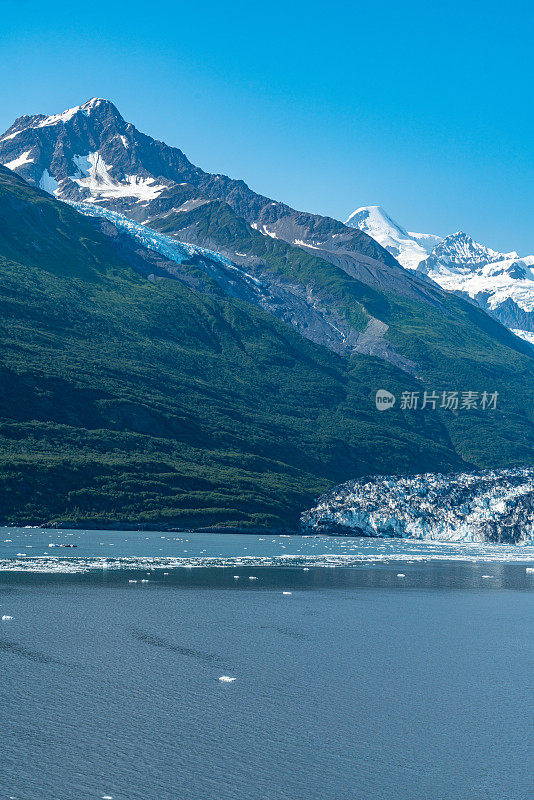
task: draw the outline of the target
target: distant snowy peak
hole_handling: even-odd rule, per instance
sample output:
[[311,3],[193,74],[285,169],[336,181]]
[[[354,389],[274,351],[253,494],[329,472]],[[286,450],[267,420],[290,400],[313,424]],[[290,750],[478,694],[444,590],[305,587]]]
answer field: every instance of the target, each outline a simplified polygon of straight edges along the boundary
[[367,206],[359,208],[350,215],[345,224],[351,227],[360,229],[372,237],[397,259],[406,268],[415,270],[421,261],[429,255],[436,244],[441,241],[441,237],[429,234],[410,233],[391,218],[381,206]]
[[419,270],[428,274],[433,273],[433,278],[436,274],[452,272],[459,272],[464,274],[478,270],[493,262],[509,259],[518,259],[517,252],[501,253],[477,242],[466,233],[460,231],[444,238],[435,246],[429,255],[419,266]]
[[423,274],[447,290],[467,296],[498,319],[516,334],[532,344],[534,340],[534,256],[519,257],[515,251],[507,253],[498,252],[476,241],[462,230],[443,238],[435,235],[409,232],[390,217],[381,206],[368,206],[357,209],[350,216],[345,224],[365,231],[396,257],[403,266]]
[[424,273],[447,290],[466,295],[490,312],[515,333],[531,343],[534,329],[534,256],[519,257],[516,252],[502,253],[480,244],[462,231],[448,236],[439,243],[428,257],[419,264],[418,271]]

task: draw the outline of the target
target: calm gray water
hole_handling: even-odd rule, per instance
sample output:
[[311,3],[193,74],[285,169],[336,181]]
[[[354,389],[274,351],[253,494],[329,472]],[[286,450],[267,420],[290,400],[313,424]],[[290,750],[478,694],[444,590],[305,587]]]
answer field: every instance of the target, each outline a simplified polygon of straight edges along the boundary
[[[62,800],[111,797],[115,800],[508,800],[532,800],[532,701],[534,582],[532,548],[508,548],[324,539],[50,531],[2,529],[0,540],[0,614],[13,619],[0,621],[1,723],[0,797],[21,800]],[[56,547],[68,541],[79,545],[74,550]],[[236,678],[231,684],[219,681],[221,675]]]

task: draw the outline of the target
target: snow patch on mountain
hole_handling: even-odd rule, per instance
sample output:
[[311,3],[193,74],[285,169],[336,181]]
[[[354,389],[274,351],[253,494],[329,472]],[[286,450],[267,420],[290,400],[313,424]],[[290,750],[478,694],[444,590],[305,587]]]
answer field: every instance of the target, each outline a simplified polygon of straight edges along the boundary
[[349,482],[337,487],[320,498],[316,506],[301,515],[301,528],[304,533],[316,533],[387,538],[392,537],[471,542],[484,541],[518,543],[534,541],[534,468],[526,468],[447,475],[432,473],[406,477],[396,476],[374,477]]
[[159,196],[167,187],[156,183],[155,178],[144,178],[138,175],[124,175],[124,179],[120,181],[113,179],[110,173],[112,166],[105,163],[97,150],[84,155],[74,155],[73,162],[78,171],[69,178],[81,188],[89,190],[90,196],[85,199],[86,202],[94,202],[100,200],[128,197],[135,197],[141,200],[149,201]]
[[528,342],[534,346],[534,332],[517,329],[511,329],[513,333]]
[[11,140],[26,130],[26,128],[22,128],[22,129],[16,131],[9,134],[3,136],[0,140],[0,142],[3,142]]
[[31,152],[31,149],[24,152],[18,157],[13,160],[8,162],[3,165],[10,170],[15,170],[19,168],[24,166],[25,164],[33,162],[34,159],[30,156]]

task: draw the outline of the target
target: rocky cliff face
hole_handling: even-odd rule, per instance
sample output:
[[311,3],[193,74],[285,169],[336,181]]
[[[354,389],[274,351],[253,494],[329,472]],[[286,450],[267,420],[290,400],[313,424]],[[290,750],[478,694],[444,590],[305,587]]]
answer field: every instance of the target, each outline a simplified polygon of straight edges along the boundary
[[433,540],[506,542],[510,543],[531,542],[534,538],[534,468],[483,472],[478,474],[466,473],[447,475],[433,473],[408,477],[377,477],[345,483],[320,498],[316,506],[301,515],[301,529],[303,533],[318,533],[350,536],[415,538]]

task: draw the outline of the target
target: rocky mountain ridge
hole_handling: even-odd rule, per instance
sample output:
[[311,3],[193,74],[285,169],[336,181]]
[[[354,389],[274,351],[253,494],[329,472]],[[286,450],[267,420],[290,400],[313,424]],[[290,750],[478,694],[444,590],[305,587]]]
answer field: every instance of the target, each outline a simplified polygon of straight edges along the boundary
[[[387,288],[411,297],[425,296],[432,303],[432,296],[424,282],[413,276],[408,277],[391,254],[364,232],[328,217],[297,211],[282,203],[254,192],[241,180],[236,180],[222,174],[209,174],[192,164],[181,150],[147,136],[125,121],[112,102],[99,98],[93,98],[84,104],[50,116],[41,114],[19,117],[0,138],[0,163],[15,171],[31,183],[61,199],[99,204],[156,228],[165,225],[168,232],[183,239],[183,229],[195,244],[214,248],[187,224],[187,214],[207,204],[223,201],[242,219],[264,236],[279,240],[323,258],[364,283]],[[213,205],[210,213],[217,213],[217,206]]]

